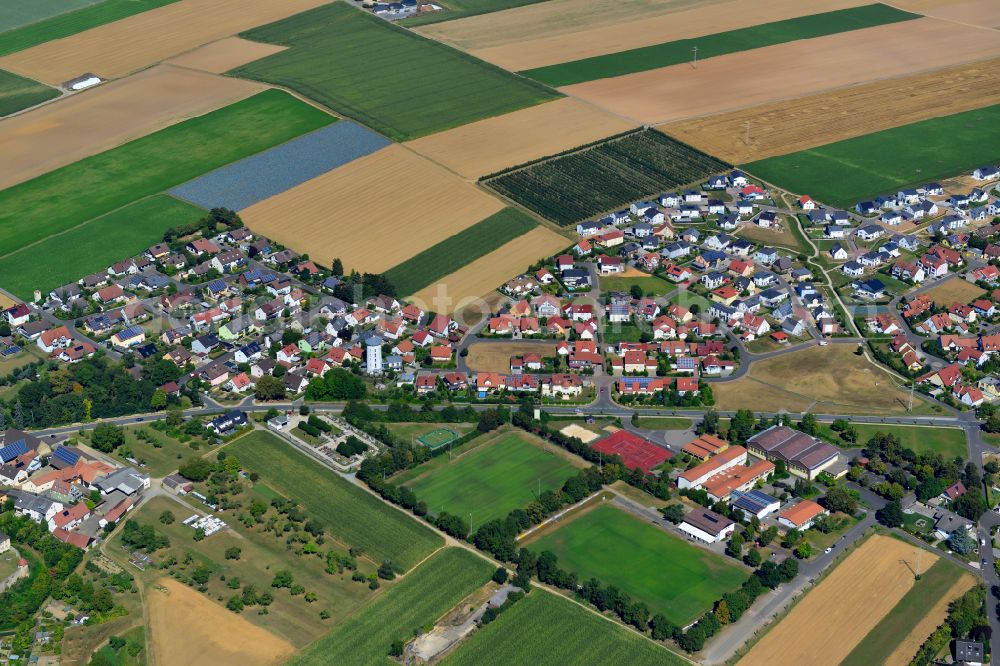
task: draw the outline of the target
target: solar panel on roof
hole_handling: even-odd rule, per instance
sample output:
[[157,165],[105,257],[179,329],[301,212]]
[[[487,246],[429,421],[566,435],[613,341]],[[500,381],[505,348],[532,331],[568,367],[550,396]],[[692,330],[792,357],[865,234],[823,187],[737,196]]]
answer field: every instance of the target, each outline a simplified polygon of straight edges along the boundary
[[54,457],[73,466],[80,458],[80,454],[65,447],[60,447],[53,452],[53,457]]
[[18,457],[28,452],[28,448],[24,439],[20,439],[0,449],[0,462],[5,463]]

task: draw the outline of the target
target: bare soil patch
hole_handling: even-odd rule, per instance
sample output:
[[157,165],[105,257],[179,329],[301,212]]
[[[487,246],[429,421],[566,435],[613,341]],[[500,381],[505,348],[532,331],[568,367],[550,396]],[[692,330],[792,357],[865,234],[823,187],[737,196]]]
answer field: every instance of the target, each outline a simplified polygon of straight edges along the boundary
[[511,113],[479,121],[412,141],[407,144],[413,150],[455,171],[467,178],[473,179],[545,156],[555,154],[571,148],[632,129],[635,125],[578,100],[564,98]]
[[551,0],[547,2],[488,15],[441,23],[419,29],[423,34],[452,44],[490,62],[517,71],[681,39],[746,27],[769,22],[866,4],[864,0],[816,0],[806,3],[789,0],[770,0],[754,3],[753,11],[747,11],[741,0],[624,0],[617,2],[602,0]]
[[248,97],[264,89],[261,84],[163,65],[121,80],[71,96],[21,115],[9,118],[0,123],[0,152],[5,157],[0,162],[0,189],[5,188],[151,133],[180,121],[201,115]]
[[297,250],[310,253],[311,258],[327,265],[336,257],[341,258],[346,269],[382,272],[498,211],[503,207],[501,202],[441,167],[401,146],[392,145],[245,209],[240,214],[252,229]]
[[282,51],[288,47],[251,41],[236,37],[228,37],[201,47],[172,59],[168,62],[175,65],[220,74],[245,64]]
[[926,291],[925,295],[937,305],[943,307],[950,307],[953,303],[967,304],[976,298],[982,295],[984,290],[976,285],[956,276],[933,288]]
[[464,310],[536,261],[570,245],[568,239],[542,226],[540,226],[519,237],[415,294],[409,299],[426,309],[443,313]]
[[88,71],[104,78],[117,78],[216,40],[325,4],[328,0],[181,0],[174,3],[117,21],[62,39],[56,40],[0,58],[0,67],[55,86]]
[[584,443],[588,443],[598,438],[598,435],[576,424],[570,424],[561,429],[560,432],[568,437],[575,437],[579,439]]
[[851,651],[899,601],[914,584],[913,574],[903,561],[919,573],[925,571],[938,559],[935,555],[897,539],[877,535],[870,538],[836,567],[834,571],[805,596],[779,624],[759,641],[740,662],[740,666],[806,663],[832,666],[841,662]]
[[894,0],[892,4],[898,8],[938,18],[994,29],[1000,29],[1000,4],[992,0]]
[[562,92],[584,99],[610,111],[649,125],[738,109],[918,72],[923,72],[1000,56],[1000,33],[927,18],[910,21],[782,44],[713,58],[700,62],[696,68],[680,65],[565,87]]
[[527,344],[515,342],[505,343],[481,343],[470,344],[467,362],[471,370],[483,372],[510,373],[510,357],[530,353],[537,353],[544,357],[555,356],[555,343],[543,345],[537,344]]
[[295,651],[292,645],[211,601],[203,595],[170,578],[162,578],[147,592],[152,650],[158,664],[184,664],[207,663],[228,666],[270,665],[284,663]]
[[944,621],[947,616],[949,604],[974,586],[976,581],[970,574],[964,574],[952,586],[927,612],[921,620],[904,639],[886,661],[884,666],[906,666],[911,663],[921,646],[927,639]]
[[[743,163],[806,149],[934,117],[943,116],[1000,103],[1000,58],[857,86],[826,93],[770,103],[746,109],[662,125],[660,129],[702,150],[733,163]],[[746,142],[748,122],[751,138]]]

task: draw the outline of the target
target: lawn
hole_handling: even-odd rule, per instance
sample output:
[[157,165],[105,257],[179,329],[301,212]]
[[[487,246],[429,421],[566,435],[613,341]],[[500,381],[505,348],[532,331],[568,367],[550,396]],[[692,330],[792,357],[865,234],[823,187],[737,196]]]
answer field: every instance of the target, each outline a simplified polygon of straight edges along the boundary
[[[21,16],[14,19],[20,27],[0,33],[0,56],[32,47],[42,43],[70,36],[92,28],[172,3],[178,0],[104,0],[96,3],[67,0],[32,0],[24,3],[12,2],[3,4],[30,6],[30,15],[20,7],[16,8]],[[5,6],[0,12],[0,27],[11,25],[10,10]],[[34,22],[26,23],[25,18]]]
[[674,290],[675,286],[658,277],[650,275],[636,275],[615,275],[603,276],[599,278],[601,291],[605,293],[616,291],[628,293],[634,285],[638,285],[646,296],[661,296]]
[[712,305],[706,298],[692,291],[683,290],[674,295],[670,300],[671,304],[679,305],[690,309],[694,305],[698,306],[700,312],[707,312]]
[[[639,342],[642,336],[643,330],[638,327],[635,323],[607,322],[605,325],[601,341],[605,344],[612,345],[621,342]],[[647,324],[646,328],[648,333],[649,328]]]
[[534,499],[539,491],[558,490],[567,479],[578,471],[562,452],[543,449],[541,442],[530,435],[516,431],[501,433],[491,441],[481,444],[449,461],[447,456],[441,456],[393,480],[413,490],[418,499],[426,503],[429,513],[436,515],[442,511],[468,519],[471,512],[473,527],[493,519],[505,517],[512,509],[524,507]]
[[[206,440],[195,438],[190,442],[184,443],[165,433],[150,427],[129,427],[125,429],[126,446],[131,452],[130,457],[146,464],[141,470],[153,477],[163,477],[176,471],[179,465],[184,459],[204,453],[211,448]],[[144,439],[139,438],[138,433],[143,432]],[[198,447],[191,447],[192,442]]]
[[879,622],[842,662],[842,666],[866,666],[870,664],[886,663],[888,659],[924,617],[952,588],[965,573],[960,568],[944,558],[940,558],[929,568],[888,614],[883,617]]
[[541,590],[535,590],[501,615],[497,620],[477,631],[442,662],[445,666],[481,666],[489,664],[543,664],[550,666],[585,664],[628,664],[632,666],[680,666],[688,662],[652,641],[641,637],[609,620],[589,612],[572,601]]
[[508,207],[444,240],[383,273],[399,294],[412,294],[467,265],[536,227],[539,222],[519,210]]
[[162,239],[164,231],[176,226],[193,222],[205,215],[205,210],[165,195],[156,195],[126,206],[62,233],[49,237],[0,259],[0,285],[24,300],[31,300],[34,288],[45,293],[95,271],[102,270],[114,262],[139,253]]
[[[902,446],[913,450],[918,453],[939,452],[947,459],[958,457],[966,457],[968,453],[966,438],[963,430],[959,428],[921,426],[903,426],[883,424],[870,424],[852,423],[858,434],[857,446],[862,447],[878,432],[893,434],[899,437]],[[839,444],[843,443],[838,434],[830,430],[828,424],[821,424],[821,433],[826,439]]]
[[35,81],[0,69],[0,117],[8,115],[36,105],[58,96],[60,92],[50,87]]
[[338,666],[392,664],[387,655],[392,641],[409,639],[417,629],[431,625],[464,598],[486,583],[495,568],[488,562],[463,549],[449,548],[436,554],[359,612],[337,626],[290,662],[298,666],[324,666],[335,662]]
[[723,32],[647,46],[528,70],[520,73],[557,88],[593,80],[620,76],[690,62],[692,58],[692,49],[696,47],[699,59],[707,58],[780,44],[801,39],[808,39],[919,18],[919,15],[902,11],[882,4],[873,4],[799,17]]
[[0,256],[174,186],[219,167],[333,122],[334,118],[283,91],[268,90],[219,110],[175,125],[48,173],[0,192]]
[[684,430],[692,428],[692,420],[685,417],[648,417],[644,416],[639,419],[639,427],[644,429],[655,430]]
[[447,0],[438,4],[445,7],[444,11],[429,12],[400,21],[400,24],[409,27],[413,27],[446,21],[454,19],[500,11],[540,2],[545,0]]
[[438,429],[445,428],[458,431],[459,433],[464,434],[472,430],[475,424],[465,423],[392,423],[386,425],[392,434],[408,442],[413,442],[416,438]]
[[577,573],[581,581],[593,577],[615,586],[648,605],[652,613],[661,612],[674,623],[685,626],[711,607],[724,593],[737,589],[748,576],[747,571],[721,556],[687,543],[682,539],[612,506],[602,505],[580,515],[530,544],[529,548],[537,553],[549,550],[557,555],[561,568]]
[[1000,104],[909,124],[781,156],[764,159],[747,164],[745,168],[755,176],[795,193],[807,193],[817,200],[836,207],[849,207],[859,200],[869,199],[878,194],[937,179],[942,179],[997,160],[996,146],[1000,144]]
[[[200,541],[194,541],[195,531],[181,522],[195,513],[168,497],[154,497],[129,515],[132,520],[151,525],[170,540],[170,547],[156,552],[152,557],[159,564],[172,555],[181,563],[187,553],[191,553],[196,561],[185,571],[189,576],[196,565],[204,563],[213,570],[207,593],[214,601],[220,594],[225,600],[236,593],[226,585],[229,579],[237,578],[244,584],[250,583],[260,592],[269,591],[274,599],[265,616],[249,608],[242,614],[246,619],[302,647],[326,632],[329,627],[318,616],[320,609],[331,611],[333,622],[339,621],[374,596],[367,585],[352,581],[350,572],[331,574],[325,573],[325,558],[291,553],[282,535],[264,532],[263,525],[248,529],[231,514],[219,516],[235,531],[223,530]],[[319,598],[313,603],[306,602],[302,596],[293,597],[285,590],[275,590],[271,586],[276,570],[291,569],[297,581]],[[116,557],[133,574],[149,583],[167,573],[155,567],[139,572],[124,562],[125,555],[118,534],[111,541],[108,553]],[[359,569],[366,575],[375,570],[376,564],[359,559]],[[169,510],[175,517],[174,523],[167,525],[161,523],[158,516]],[[234,546],[241,550],[239,559],[227,559],[224,552]],[[343,548],[328,543],[323,552],[331,547],[342,552]]]
[[258,472],[263,480],[275,490],[301,504],[309,513],[314,515],[339,539],[362,550],[376,560],[388,560],[405,569],[411,568],[443,543],[443,539],[429,528],[366,491],[307,458],[276,437],[263,431],[256,431],[227,446],[227,452],[237,457],[245,468]]
[[244,33],[246,39],[289,46],[287,50],[232,70],[230,74],[289,87],[396,140],[410,139],[537,104],[560,96],[555,91],[502,70],[438,42],[434,42],[344,3],[332,3]]

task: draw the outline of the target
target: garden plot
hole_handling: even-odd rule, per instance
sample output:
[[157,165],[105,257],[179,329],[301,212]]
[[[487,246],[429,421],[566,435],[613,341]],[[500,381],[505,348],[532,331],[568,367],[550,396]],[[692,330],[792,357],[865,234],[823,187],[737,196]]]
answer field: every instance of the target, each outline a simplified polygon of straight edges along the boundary
[[67,37],[35,46],[0,59],[0,67],[56,86],[85,72],[92,72],[103,78],[117,78],[216,40],[323,4],[329,0],[181,0]]
[[611,112],[652,124],[722,112],[787,98],[793,98],[843,87],[1000,56],[1000,33],[926,18],[794,42],[717,57],[699,63],[697,69],[685,64],[569,86],[560,90],[570,95],[589,101]]
[[58,104],[50,104],[0,122],[0,138],[4,159],[0,160],[0,189],[3,189],[192,117],[198,116],[243,99],[263,90],[261,84],[168,66],[158,66],[127,78],[61,99]]
[[496,212],[504,206],[501,202],[426,159],[399,145],[392,145],[245,209],[241,216],[253,230],[286,245],[307,253],[319,263],[329,265],[335,257],[341,258],[346,270],[385,271]]
[[240,210],[290,189],[347,163],[385,147],[390,141],[366,128],[349,121],[340,121],[270,149],[221,168],[171,190],[169,194],[208,209],[219,207]]

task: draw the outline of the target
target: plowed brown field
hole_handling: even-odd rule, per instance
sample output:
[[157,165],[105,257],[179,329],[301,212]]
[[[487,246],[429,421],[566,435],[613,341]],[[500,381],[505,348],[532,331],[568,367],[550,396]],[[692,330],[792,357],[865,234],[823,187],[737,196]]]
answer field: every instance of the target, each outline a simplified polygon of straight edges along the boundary
[[422,34],[446,42],[505,68],[517,71],[681,39],[746,27],[763,23],[866,4],[866,0],[769,0],[753,2],[753,11],[747,11],[745,0],[550,0],[546,2],[505,11],[435,24],[418,29]]
[[[660,126],[663,131],[722,159],[738,164],[797,151],[901,125],[1000,103],[1000,58],[923,74],[903,77],[706,117],[687,120]],[[750,123],[750,142],[746,143],[747,123]]]
[[913,574],[903,561],[919,572],[926,571],[938,557],[895,538],[877,535],[870,538],[835,568],[830,575],[806,595],[778,625],[761,639],[740,662],[740,666],[769,666],[775,664],[815,664],[819,666],[839,664],[852,650],[899,601],[914,584]]
[[570,240],[544,227],[539,226],[520,237],[509,242],[492,252],[476,260],[432,285],[411,296],[409,300],[426,310],[444,313],[468,308],[476,301],[499,287],[502,283],[526,269],[536,261],[570,245]]
[[185,664],[208,663],[223,666],[265,666],[284,663],[295,651],[291,644],[214,603],[205,596],[170,578],[163,578],[148,591],[150,638],[155,664]]
[[245,64],[282,51],[288,47],[251,41],[236,37],[229,37],[206,45],[167,61],[174,65],[220,74]]
[[241,216],[252,229],[284,244],[310,254],[311,258],[327,265],[336,257],[341,258],[346,269],[379,272],[386,270],[496,212],[504,206],[501,202],[441,167],[399,145],[391,145],[241,211]]
[[739,109],[919,72],[925,72],[1000,56],[1000,32],[974,28],[935,19],[923,18],[905,22],[794,42],[711,58],[699,63],[697,67],[680,65],[565,87],[560,90],[570,95],[582,98],[610,111],[650,125]]
[[27,113],[9,118],[0,123],[0,189],[10,186],[153,132],[182,120],[204,114],[259,92],[265,87],[257,83],[163,65],[121,80],[70,96]]
[[1000,4],[994,0],[893,0],[892,5],[901,9],[934,17],[995,29],[1000,29]]
[[325,4],[331,0],[182,0],[174,3],[0,58],[0,69],[5,69],[55,86],[88,71],[102,78],[117,78],[224,37]]
[[558,100],[480,121],[411,141],[407,145],[417,152],[471,179],[485,175],[547,155],[554,154],[595,140],[631,129],[635,125],[578,100],[564,98]]

